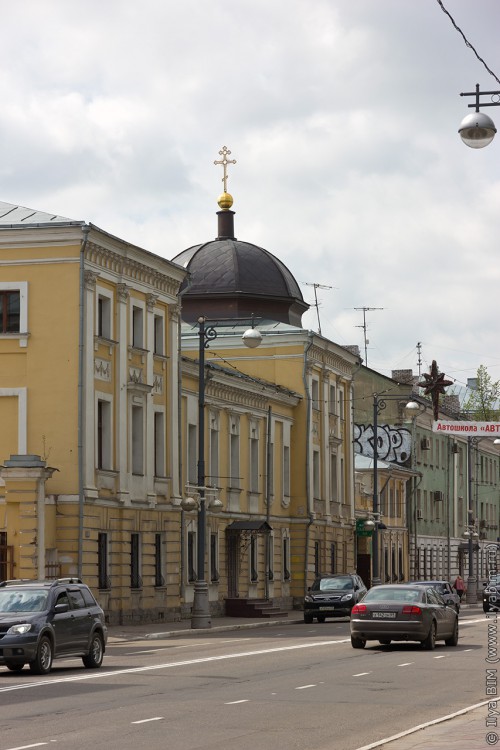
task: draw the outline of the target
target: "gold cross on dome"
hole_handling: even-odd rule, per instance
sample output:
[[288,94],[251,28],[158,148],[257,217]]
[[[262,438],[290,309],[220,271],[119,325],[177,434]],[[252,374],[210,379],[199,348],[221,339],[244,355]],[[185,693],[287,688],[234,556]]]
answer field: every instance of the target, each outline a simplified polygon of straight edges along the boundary
[[224,192],[227,193],[227,164],[236,164],[236,160],[230,160],[227,158],[232,152],[225,146],[223,146],[219,153],[223,158],[220,160],[215,160],[214,163],[216,165],[220,165],[219,164],[223,166],[223,176],[222,180],[224,185]]

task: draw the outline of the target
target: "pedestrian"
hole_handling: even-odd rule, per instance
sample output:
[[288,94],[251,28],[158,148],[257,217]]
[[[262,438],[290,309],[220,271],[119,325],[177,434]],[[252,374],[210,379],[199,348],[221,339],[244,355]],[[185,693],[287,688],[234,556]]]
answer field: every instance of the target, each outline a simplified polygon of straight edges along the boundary
[[466,589],[465,583],[463,579],[459,574],[456,579],[453,585],[453,586],[457,593],[461,601],[464,593]]

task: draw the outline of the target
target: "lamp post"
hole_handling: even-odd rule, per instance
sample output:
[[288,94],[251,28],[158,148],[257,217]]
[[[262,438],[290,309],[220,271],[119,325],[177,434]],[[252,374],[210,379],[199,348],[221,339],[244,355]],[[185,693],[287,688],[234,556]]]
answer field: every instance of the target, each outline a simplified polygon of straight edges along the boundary
[[[373,395],[373,488],[372,511],[375,522],[372,537],[372,585],[378,585],[381,583],[380,572],[378,531],[380,527],[379,497],[378,484],[378,416],[386,407],[387,400],[394,400],[403,401],[411,397],[407,397],[399,395],[385,395],[381,396],[375,393]],[[420,411],[420,405],[414,401],[408,400],[404,409],[408,412],[415,412]]]
[[[475,102],[467,106],[470,108],[475,108],[475,112],[466,116],[462,121],[458,131],[463,142],[468,146],[472,148],[483,148],[491,143],[497,131],[493,120],[487,115],[479,111],[481,107],[500,106],[500,91],[480,91],[479,84],[476,84],[476,91],[461,93],[460,96],[471,96],[475,97]],[[491,96],[491,102],[480,102],[480,96]]]
[[[205,449],[205,349],[209,347],[210,342],[217,338],[217,332],[214,326],[204,316],[200,316],[198,320],[199,354],[198,422],[198,452],[197,475],[198,511],[197,556],[197,579],[194,584],[194,592],[191,622],[192,629],[211,628],[208,585],[205,574],[206,524]],[[261,343],[262,337],[259,331],[254,328],[252,319],[252,327],[243,333],[242,342],[248,347],[253,348]],[[191,509],[196,505],[192,498],[186,498],[185,509]]]

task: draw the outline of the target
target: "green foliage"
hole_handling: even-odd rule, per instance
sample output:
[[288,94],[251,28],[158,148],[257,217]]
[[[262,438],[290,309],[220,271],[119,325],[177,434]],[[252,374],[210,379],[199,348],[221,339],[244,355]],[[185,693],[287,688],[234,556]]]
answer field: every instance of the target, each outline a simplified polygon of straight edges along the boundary
[[476,388],[470,392],[470,395],[464,403],[463,408],[470,419],[474,421],[499,421],[500,417],[500,381],[493,381],[484,365],[480,365],[477,371]]

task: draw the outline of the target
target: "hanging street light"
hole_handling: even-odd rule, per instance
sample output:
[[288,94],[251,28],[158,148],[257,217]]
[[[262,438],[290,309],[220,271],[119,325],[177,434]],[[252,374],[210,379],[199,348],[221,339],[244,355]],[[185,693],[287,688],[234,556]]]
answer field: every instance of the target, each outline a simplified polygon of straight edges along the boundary
[[[461,123],[458,131],[463,142],[468,146],[472,148],[483,148],[490,144],[495,136],[497,130],[493,121],[489,116],[480,111],[480,107],[495,106],[500,106],[500,91],[480,91],[478,83],[475,92],[471,92],[461,93],[460,96],[471,96],[475,97],[475,102],[467,107],[475,108],[475,112],[466,116]],[[480,96],[491,96],[491,102],[480,102]]]

